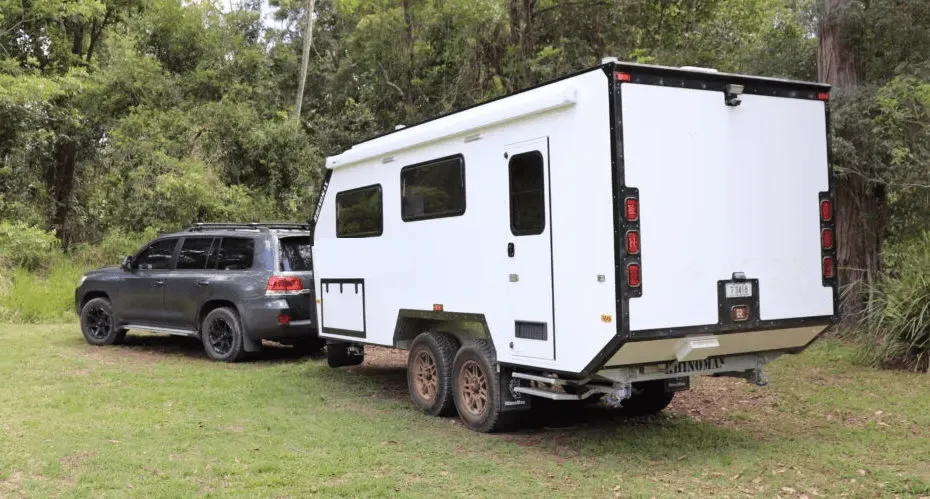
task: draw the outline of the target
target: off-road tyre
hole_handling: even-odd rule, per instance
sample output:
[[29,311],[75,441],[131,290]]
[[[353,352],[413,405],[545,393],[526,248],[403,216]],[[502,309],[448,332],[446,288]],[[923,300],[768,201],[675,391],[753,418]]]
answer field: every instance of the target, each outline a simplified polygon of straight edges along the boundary
[[116,318],[113,313],[110,301],[106,298],[100,297],[89,300],[82,308],[80,315],[80,323],[82,334],[86,342],[92,345],[101,346],[118,344],[124,341],[126,334],[126,329],[118,327]]
[[475,431],[489,433],[507,429],[513,420],[512,413],[502,413],[502,406],[499,375],[494,350],[490,342],[486,340],[477,340],[462,345],[455,356],[453,364],[453,390],[455,407],[464,425]]
[[653,415],[659,413],[669,405],[675,396],[675,392],[665,392],[665,385],[663,380],[655,380],[636,383],[633,383],[633,395],[628,399],[622,402],[619,411],[622,415],[632,417],[639,417]]
[[334,368],[360,365],[364,360],[364,353],[357,355],[350,353],[348,349],[350,343],[338,342],[331,342],[326,345],[326,356],[329,367]]
[[245,354],[243,336],[244,332],[237,311],[227,307],[222,307],[211,311],[204,319],[201,326],[201,338],[206,353],[213,360],[225,362],[236,362],[242,359]]
[[407,385],[413,404],[424,413],[433,416],[446,416],[454,414],[455,409],[453,391],[453,364],[459,344],[452,336],[440,333],[425,332],[415,337],[408,355],[407,366]]

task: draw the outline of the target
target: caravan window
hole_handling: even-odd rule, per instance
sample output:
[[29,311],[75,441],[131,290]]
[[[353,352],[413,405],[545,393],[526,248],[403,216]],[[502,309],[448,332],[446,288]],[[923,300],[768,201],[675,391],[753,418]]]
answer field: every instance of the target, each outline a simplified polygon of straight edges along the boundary
[[545,228],[545,190],[543,157],[538,150],[526,153],[514,155],[510,160],[509,167],[510,219],[512,233],[517,236],[541,234]]
[[372,185],[355,189],[340,192],[336,194],[336,227],[337,237],[374,237],[379,236],[383,233],[382,200],[382,190],[380,185]]
[[462,215],[465,211],[464,159],[459,155],[405,167],[401,171],[402,205],[402,220],[410,221]]

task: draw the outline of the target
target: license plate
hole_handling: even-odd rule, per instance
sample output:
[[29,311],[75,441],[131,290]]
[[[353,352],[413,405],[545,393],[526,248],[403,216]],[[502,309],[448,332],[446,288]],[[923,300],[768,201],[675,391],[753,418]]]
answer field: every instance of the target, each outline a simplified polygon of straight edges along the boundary
[[725,294],[726,298],[743,298],[752,296],[752,284],[749,282],[737,282],[733,283],[725,283]]

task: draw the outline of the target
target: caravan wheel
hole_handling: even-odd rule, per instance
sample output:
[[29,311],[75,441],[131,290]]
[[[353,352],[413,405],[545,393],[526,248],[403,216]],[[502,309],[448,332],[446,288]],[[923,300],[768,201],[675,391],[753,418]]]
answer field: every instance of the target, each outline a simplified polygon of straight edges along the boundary
[[407,367],[407,378],[408,390],[414,405],[425,413],[434,416],[450,415],[454,409],[452,374],[453,362],[458,345],[455,339],[445,334],[428,332],[419,334],[415,339],[408,356]]
[[462,346],[454,358],[454,395],[455,407],[466,426],[473,430],[481,432],[492,432],[504,429],[510,421],[509,415],[502,412],[499,374],[496,368],[496,360],[492,346],[488,341],[478,340]]

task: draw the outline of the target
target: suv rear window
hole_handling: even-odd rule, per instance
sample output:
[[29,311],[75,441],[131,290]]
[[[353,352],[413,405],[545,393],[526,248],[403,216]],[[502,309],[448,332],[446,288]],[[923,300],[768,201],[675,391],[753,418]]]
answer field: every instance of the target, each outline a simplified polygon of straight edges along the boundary
[[279,271],[312,271],[312,266],[311,246],[309,237],[289,237],[279,239]]
[[217,268],[220,270],[245,270],[252,267],[254,256],[254,240],[250,238],[223,237],[217,256],[218,263]]

